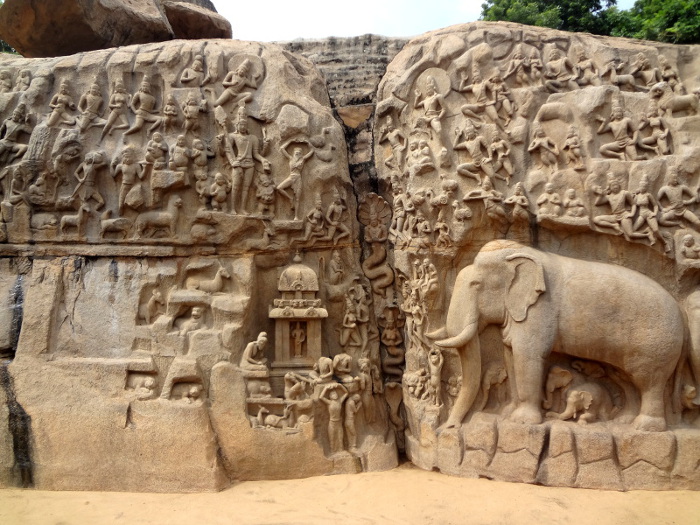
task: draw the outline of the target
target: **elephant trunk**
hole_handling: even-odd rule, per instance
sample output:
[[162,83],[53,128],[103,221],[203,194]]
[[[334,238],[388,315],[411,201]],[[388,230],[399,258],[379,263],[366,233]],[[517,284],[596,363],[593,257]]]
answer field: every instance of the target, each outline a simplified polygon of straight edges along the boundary
[[[462,371],[462,385],[449,416],[445,426],[446,428],[459,427],[469,411],[471,409],[481,384],[481,358],[479,338],[475,327],[472,331],[473,335],[459,351]],[[449,347],[452,345],[444,345]]]

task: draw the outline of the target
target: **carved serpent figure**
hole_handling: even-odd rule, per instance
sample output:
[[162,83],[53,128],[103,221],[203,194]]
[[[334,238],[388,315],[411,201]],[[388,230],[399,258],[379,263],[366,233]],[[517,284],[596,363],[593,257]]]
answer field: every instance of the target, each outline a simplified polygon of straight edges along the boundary
[[385,297],[387,288],[394,283],[394,274],[393,270],[386,261],[387,257],[387,252],[384,245],[388,238],[387,220],[391,218],[391,209],[386,200],[374,193],[370,193],[360,207],[359,214],[359,221],[365,225],[364,239],[371,246],[371,254],[362,262],[362,268],[365,275],[370,281],[374,293]]
[[363,271],[366,277],[370,280],[373,292],[384,297],[386,293],[387,288],[393,284],[394,280],[394,274],[392,269],[386,262],[387,252],[382,242],[374,241],[371,244],[371,254],[363,261],[362,266]]

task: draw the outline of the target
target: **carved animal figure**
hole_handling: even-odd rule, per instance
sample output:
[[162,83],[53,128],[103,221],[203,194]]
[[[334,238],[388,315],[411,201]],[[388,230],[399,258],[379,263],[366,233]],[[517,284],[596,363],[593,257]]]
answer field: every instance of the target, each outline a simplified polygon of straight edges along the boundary
[[154,289],[151,296],[140,313],[142,318],[145,320],[147,325],[150,325],[160,313],[160,309],[165,303],[162,294],[158,289]]
[[688,114],[693,115],[697,114],[700,107],[700,97],[696,93],[684,95],[676,94],[667,82],[657,82],[650,90],[650,97],[655,100],[660,113],[664,114],[668,117],[672,117],[674,112],[686,111]]
[[167,211],[150,211],[141,213],[137,218],[135,224],[135,236],[140,238],[144,236],[144,232],[149,229],[153,230],[151,236],[159,229],[167,229],[170,237],[175,236],[177,222],[179,217],[180,208],[182,207],[182,199],[178,196],[173,196],[169,202],[167,207]]
[[495,362],[488,366],[484,374],[481,385],[481,389],[482,397],[479,410],[483,410],[486,405],[487,405],[490,391],[495,387],[497,390],[499,404],[504,401],[502,391],[499,387],[499,385],[503,384],[507,378],[507,372],[505,367],[501,363]]
[[66,228],[76,228],[78,237],[84,237],[85,233],[85,226],[89,215],[90,209],[88,205],[82,203],[76,215],[64,215],[60,221],[60,234],[65,235]]
[[511,396],[517,405],[510,418],[516,421],[533,425],[542,422],[540,400],[545,362],[552,351],[613,365],[626,373],[641,395],[641,408],[633,423],[638,430],[661,431],[666,429],[664,390],[679,361],[684,339],[684,320],[679,306],[671,295],[657,283],[644,275],[620,266],[579,260],[539,251],[512,241],[499,240],[484,244],[471,266],[460,271],[455,283],[445,327],[429,335],[438,346],[458,349],[464,382],[445,426],[458,427],[472,406],[481,382],[481,362],[479,332],[493,324],[503,326],[504,345],[513,353],[508,372]]
[[103,238],[107,232],[122,233],[123,235],[122,239],[125,239],[128,235],[133,223],[130,219],[122,217],[110,218],[111,210],[107,210],[102,215],[100,222],[100,237]]
[[223,267],[219,267],[214,278],[209,280],[204,279],[192,278],[188,279],[186,283],[186,289],[199,290],[209,293],[217,293],[223,290],[224,283],[224,279],[230,279],[231,277],[230,273]]
[[549,412],[546,414],[548,418],[556,418],[562,420],[566,420],[574,418],[578,415],[578,423],[584,424],[598,420],[607,421],[614,415],[615,410],[612,404],[610,393],[600,385],[595,383],[584,383],[570,390],[567,395],[567,400],[565,409],[563,413]]
[[288,419],[289,411],[288,407],[285,407],[283,416],[281,416],[270,414],[268,409],[264,407],[260,407],[257,417],[257,422],[258,426],[276,428],[288,428]]

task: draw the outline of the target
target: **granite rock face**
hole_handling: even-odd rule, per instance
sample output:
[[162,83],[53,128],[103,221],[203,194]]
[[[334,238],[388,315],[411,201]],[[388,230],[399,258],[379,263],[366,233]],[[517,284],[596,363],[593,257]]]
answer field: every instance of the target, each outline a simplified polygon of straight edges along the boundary
[[166,42],[35,60],[7,56],[0,65],[0,416],[0,484],[56,489],[183,491],[218,490],[234,479],[273,479],[390,469],[402,450],[417,466],[457,475],[560,486],[625,490],[700,489],[700,424],[699,159],[698,48],[568,34],[516,25],[477,23],[436,31],[407,42],[371,36],[277,45],[214,40]]
[[25,57],[46,57],[70,55],[74,53],[127,45],[163,41],[175,38],[231,38],[231,25],[209,5],[183,1],[159,0],[93,0],[45,1],[8,0],[0,8],[0,25],[3,39]]

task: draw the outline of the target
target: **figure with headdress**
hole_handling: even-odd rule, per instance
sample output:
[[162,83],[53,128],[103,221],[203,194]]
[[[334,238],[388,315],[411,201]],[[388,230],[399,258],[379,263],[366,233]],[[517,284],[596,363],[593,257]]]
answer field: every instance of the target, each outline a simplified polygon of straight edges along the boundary
[[232,171],[232,187],[231,191],[232,199],[231,212],[235,214],[240,213],[246,213],[248,198],[255,170],[255,161],[259,162],[265,171],[270,171],[270,162],[262,156],[260,144],[257,136],[250,134],[248,128],[248,118],[244,107],[240,107],[238,112],[234,132],[229,135],[222,133],[216,137],[219,153],[225,156]]
[[428,124],[437,135],[440,140],[441,126],[441,119],[445,116],[446,112],[444,96],[438,92],[438,86],[433,76],[427,76],[425,85],[426,89],[425,97],[419,90],[415,90],[415,97],[414,108],[422,108],[425,116],[421,119]]
[[[463,131],[455,127],[455,137],[453,147],[454,150],[465,150],[471,155],[471,162],[462,163],[457,166],[457,173],[463,176],[468,176],[474,178],[481,186],[482,178],[476,170],[482,171],[488,178],[492,180],[494,176],[494,171],[491,163],[491,159],[483,153],[489,150],[485,140],[482,136],[477,135],[476,126],[467,118]],[[464,133],[465,140],[460,142],[460,140]]]
[[533,134],[534,136],[528,148],[528,152],[533,153],[538,153],[540,162],[537,168],[541,169],[548,167],[552,173],[557,168],[559,151],[555,143],[545,134],[544,130],[539,122],[535,122],[533,125]]
[[257,89],[257,82],[250,78],[252,65],[249,59],[244,59],[236,69],[228,73],[222,83],[225,89],[221,96],[214,103],[215,106],[221,106],[231,101],[241,106],[243,106],[252,99],[253,95],[250,91],[244,91],[247,87],[253,89]]
[[145,76],[142,81],[138,92],[131,98],[131,109],[135,112],[136,118],[134,123],[131,128],[124,132],[123,139],[128,135],[134,134],[141,130],[143,126],[146,122],[153,123],[149,131],[153,131],[160,126],[160,120],[156,113],[156,98],[152,95],[151,85],[149,77]]
[[104,126],[106,121],[100,118],[102,111],[104,100],[100,92],[100,87],[96,82],[91,84],[89,90],[81,96],[78,104],[78,108],[81,112],[79,127],[81,132],[85,132],[88,128],[96,126]]
[[631,118],[625,117],[623,109],[619,102],[614,100],[612,105],[611,114],[607,120],[600,117],[595,118],[601,123],[597,131],[599,135],[606,132],[612,133],[614,140],[601,146],[599,150],[602,156],[610,158],[615,158],[622,161],[629,160],[638,160],[636,147],[638,132],[633,125]]
[[124,84],[120,79],[114,82],[114,89],[110,97],[108,106],[110,111],[105,125],[101,134],[100,141],[107,135],[111,135],[113,130],[126,129],[129,127],[127,116],[126,114],[129,107],[129,98],[125,89]]
[[72,126],[76,123],[76,119],[69,114],[69,110],[76,111],[76,105],[70,95],[68,90],[69,84],[67,80],[63,79],[60,84],[59,92],[53,96],[49,106],[52,110],[48,117],[47,124],[48,127],[54,127],[60,124]]
[[184,70],[180,77],[180,83],[183,85],[199,87],[202,86],[204,78],[204,58],[200,55],[196,55],[193,60],[192,64]]
[[3,121],[2,125],[0,125],[0,164],[10,164],[15,160],[21,158],[27,150],[28,146],[19,142],[21,134],[31,134],[32,130],[26,110],[26,106],[21,102],[13,111],[11,116]]

